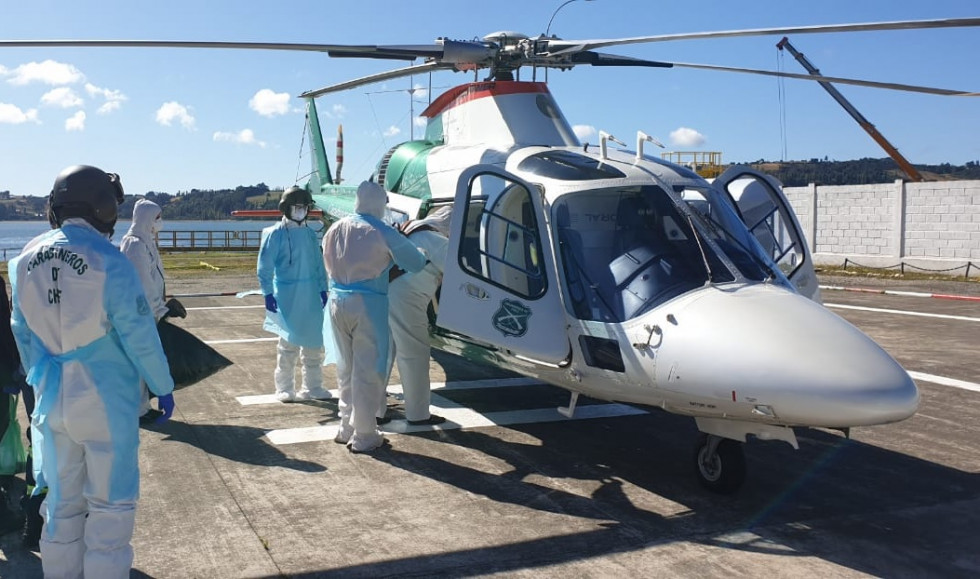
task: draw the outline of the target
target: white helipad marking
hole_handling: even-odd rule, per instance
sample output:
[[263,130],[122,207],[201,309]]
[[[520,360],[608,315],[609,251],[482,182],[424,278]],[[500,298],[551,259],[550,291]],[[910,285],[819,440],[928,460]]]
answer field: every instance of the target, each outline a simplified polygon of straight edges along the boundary
[[825,303],[824,306],[831,308],[835,308],[885,313],[903,315],[925,317],[976,322],[980,322],[980,318],[942,314],[920,312],[890,309],[877,308],[829,303]]
[[259,338],[237,339],[219,340],[205,341],[204,343],[209,345],[220,344],[230,344],[243,343],[264,342],[277,341],[280,339],[277,337],[271,337],[267,338]]
[[204,310],[216,310],[239,309],[255,309],[264,308],[264,305],[258,305],[236,306],[223,306],[189,307],[184,308],[188,311],[197,310],[197,311]]
[[[618,417],[645,414],[646,411],[628,405],[611,403],[579,406],[571,419],[559,413],[556,408],[546,408],[480,413],[434,393],[430,404],[437,409],[437,414],[446,418],[446,422],[438,425],[410,425],[406,420],[395,420],[379,428],[382,432],[393,434],[507,425]],[[280,445],[331,440],[337,435],[339,424],[273,430],[265,434],[272,444]],[[506,387],[542,384],[535,380],[524,378],[443,383],[433,383],[433,390]],[[236,397],[242,405],[254,404],[278,403],[273,395]],[[399,385],[388,385],[389,394],[400,394],[403,388]]]
[[333,425],[273,430],[266,433],[266,437],[275,445],[280,445],[319,441],[332,440],[336,435],[339,429],[339,423]]
[[959,388],[980,393],[980,384],[934,375],[919,372],[909,371],[907,372],[913,379],[926,381],[932,383]]

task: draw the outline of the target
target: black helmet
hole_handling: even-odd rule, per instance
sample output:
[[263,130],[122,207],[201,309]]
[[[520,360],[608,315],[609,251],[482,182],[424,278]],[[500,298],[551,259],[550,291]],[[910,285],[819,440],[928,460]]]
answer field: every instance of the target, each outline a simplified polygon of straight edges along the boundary
[[118,206],[123,202],[124,196],[123,189],[118,175],[105,172],[95,167],[84,165],[76,165],[64,169],[57,177],[49,197],[49,217],[52,227],[60,227],[66,219],[78,217],[84,219],[99,231],[111,235],[118,216]]
[[296,205],[303,205],[309,207],[313,206],[313,199],[311,193],[305,189],[297,186],[293,186],[286,190],[282,195],[278,206],[281,213],[288,216],[287,212],[289,207]]

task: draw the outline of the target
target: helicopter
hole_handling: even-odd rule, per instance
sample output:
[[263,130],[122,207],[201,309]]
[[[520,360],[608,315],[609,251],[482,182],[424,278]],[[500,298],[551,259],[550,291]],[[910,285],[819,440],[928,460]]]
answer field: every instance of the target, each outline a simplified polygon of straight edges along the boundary
[[[379,162],[371,178],[387,190],[394,223],[420,218],[445,205],[453,206],[447,262],[428,328],[434,348],[541,380],[569,391],[569,403],[557,411],[572,417],[580,396],[648,406],[694,418],[699,433],[693,456],[694,471],[704,488],[725,495],[739,490],[748,475],[743,445],[751,437],[785,442],[798,449],[795,428],[849,429],[901,421],[916,413],[920,394],[907,372],[872,339],[821,305],[813,258],[799,222],[777,180],[748,166],[734,165],[710,182],[689,168],[644,153],[657,139],[637,130],[634,147],[603,131],[597,144],[581,143],[539,73],[585,66],[682,67],[714,69],[942,95],[976,95],[970,92],[841,78],[640,59],[595,52],[606,47],[687,39],[980,26],[980,17],[773,28],[577,41],[501,30],[474,41],[443,38],[423,45],[352,45],[161,41],[0,41],[0,46],[118,46],[269,49],[326,52],[330,57],[383,59],[424,62],[303,93],[313,169],[306,184],[326,224],[353,212],[355,187],[340,184],[330,170],[315,102],[317,97],[390,79],[444,71],[473,73],[473,81],[448,89],[421,113],[427,121],[424,137],[391,147]],[[531,80],[519,78],[529,68]]]

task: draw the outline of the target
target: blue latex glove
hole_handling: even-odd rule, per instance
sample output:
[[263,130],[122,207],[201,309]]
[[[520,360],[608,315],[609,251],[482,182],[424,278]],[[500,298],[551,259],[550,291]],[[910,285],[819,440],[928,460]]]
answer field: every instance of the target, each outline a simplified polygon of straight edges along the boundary
[[265,307],[269,312],[275,313],[278,311],[278,307],[277,302],[273,294],[267,294],[263,297],[265,297]]
[[322,307],[325,307],[327,302],[327,292],[325,291],[321,291],[320,294],[321,301]]
[[172,393],[162,396],[157,398],[158,408],[164,413],[156,419],[155,424],[161,424],[167,422],[172,415],[175,408],[175,404]]
[[18,370],[11,374],[11,382],[7,385],[3,387],[2,392],[3,394],[12,395],[17,395],[21,393],[23,387],[27,386],[22,373]]

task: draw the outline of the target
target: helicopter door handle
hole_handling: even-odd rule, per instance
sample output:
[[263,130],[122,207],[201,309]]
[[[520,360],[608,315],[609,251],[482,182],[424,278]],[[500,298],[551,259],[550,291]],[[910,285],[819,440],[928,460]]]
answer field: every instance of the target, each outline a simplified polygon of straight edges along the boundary
[[464,283],[461,287],[462,291],[467,295],[472,298],[480,300],[485,300],[489,299],[489,295],[483,288],[471,283]]

